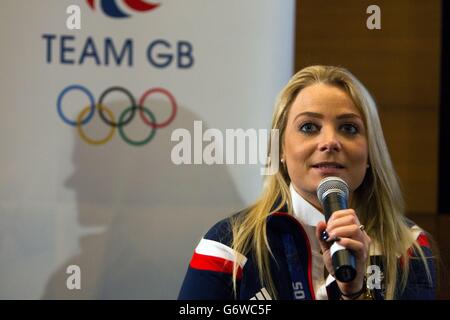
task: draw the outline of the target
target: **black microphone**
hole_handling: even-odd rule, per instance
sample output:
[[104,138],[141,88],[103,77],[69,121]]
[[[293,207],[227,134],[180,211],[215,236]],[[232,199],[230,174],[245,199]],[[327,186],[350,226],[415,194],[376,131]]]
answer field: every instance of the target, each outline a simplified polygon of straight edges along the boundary
[[[347,198],[348,200],[349,191],[347,183],[339,177],[329,177],[322,179],[317,188],[317,197],[322,205],[326,221],[328,221],[333,212],[340,210],[347,209],[348,205]],[[334,242],[330,248],[333,266],[335,273],[335,278],[342,282],[351,282],[356,276],[356,260],[352,251],[335,242]]]

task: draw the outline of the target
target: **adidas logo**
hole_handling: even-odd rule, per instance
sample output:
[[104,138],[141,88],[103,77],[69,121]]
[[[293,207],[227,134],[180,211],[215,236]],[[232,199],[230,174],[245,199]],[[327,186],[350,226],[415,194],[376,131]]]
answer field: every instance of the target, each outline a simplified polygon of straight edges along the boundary
[[257,292],[255,296],[250,299],[251,300],[272,300],[271,296],[270,295],[266,289],[267,288],[263,288],[258,292]]

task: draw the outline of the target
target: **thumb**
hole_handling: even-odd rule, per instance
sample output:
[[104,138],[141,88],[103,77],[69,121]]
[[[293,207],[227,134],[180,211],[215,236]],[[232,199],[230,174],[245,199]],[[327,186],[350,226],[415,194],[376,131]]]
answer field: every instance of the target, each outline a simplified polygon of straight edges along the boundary
[[319,242],[322,252],[325,252],[329,250],[331,246],[332,243],[326,241],[326,238],[324,241],[323,234],[321,233],[326,232],[326,230],[327,224],[323,221],[321,221],[317,224],[316,229],[316,237],[318,238]]

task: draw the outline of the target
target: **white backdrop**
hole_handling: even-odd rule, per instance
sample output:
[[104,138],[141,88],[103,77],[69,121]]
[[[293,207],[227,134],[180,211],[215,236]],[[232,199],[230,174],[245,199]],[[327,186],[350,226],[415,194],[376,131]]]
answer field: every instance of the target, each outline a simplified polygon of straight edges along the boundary
[[[120,10],[131,15],[127,18],[114,18],[101,8],[101,1],[93,1],[95,10],[89,7],[87,0],[1,0],[0,5],[0,88],[2,104],[0,108],[0,298],[72,298],[95,299],[124,298],[172,299],[176,297],[195,244],[213,223],[252,202],[261,190],[260,165],[174,165],[169,156],[175,143],[170,141],[172,130],[186,128],[192,132],[194,120],[202,120],[204,128],[216,128],[224,132],[226,128],[266,129],[270,126],[271,114],[276,95],[292,74],[294,13],[294,2],[271,0],[217,0],[157,1],[161,5],[154,10],[138,12],[127,7],[122,0],[115,1]],[[128,89],[137,100],[150,88],[161,87],[169,91],[177,101],[177,115],[167,127],[157,129],[154,138],[144,146],[132,146],[124,141],[117,130],[109,142],[96,146],[83,141],[76,128],[64,122],[57,110],[57,98],[66,86],[80,84],[90,91],[96,102],[106,88],[118,86]],[[86,95],[74,90],[63,96],[61,108],[67,118],[73,120],[89,102]],[[163,94],[149,96],[145,104],[160,122],[170,116],[170,104]],[[169,52],[176,56],[167,67],[157,68],[148,61],[147,48],[156,40],[163,40],[152,53],[154,57]],[[83,127],[86,133],[95,138],[105,136],[111,129],[95,114],[90,122]],[[117,65],[110,54],[107,66],[104,52],[109,40],[119,54],[125,41],[132,44],[132,52]],[[117,116],[130,104],[124,94],[116,92],[105,97],[105,103]],[[137,140],[145,137],[150,130],[137,115],[124,131],[131,138]],[[81,7],[81,30],[68,30],[66,9],[71,3]],[[66,268],[77,264],[81,270],[81,290],[68,290]],[[192,65],[185,68],[177,66],[176,48],[180,41],[191,49]],[[188,66],[191,58],[182,55],[181,63]]]

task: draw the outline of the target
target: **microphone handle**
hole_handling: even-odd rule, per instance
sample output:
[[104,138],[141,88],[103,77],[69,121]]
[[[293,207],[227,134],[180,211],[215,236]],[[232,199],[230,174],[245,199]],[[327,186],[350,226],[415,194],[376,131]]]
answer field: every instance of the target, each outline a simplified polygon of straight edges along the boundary
[[[335,273],[335,278],[342,282],[349,282],[353,280],[356,276],[356,260],[354,255],[352,251],[345,248],[338,243],[334,242],[330,248],[331,252],[332,262]],[[340,210],[347,209],[348,205],[346,197],[339,193],[333,192],[326,196],[323,202],[324,213],[327,223],[333,212]]]
[[333,192],[326,196],[326,197],[323,202],[323,206],[325,218],[327,223],[333,212],[340,210],[347,209],[348,205],[346,197],[339,193],[335,192]]

